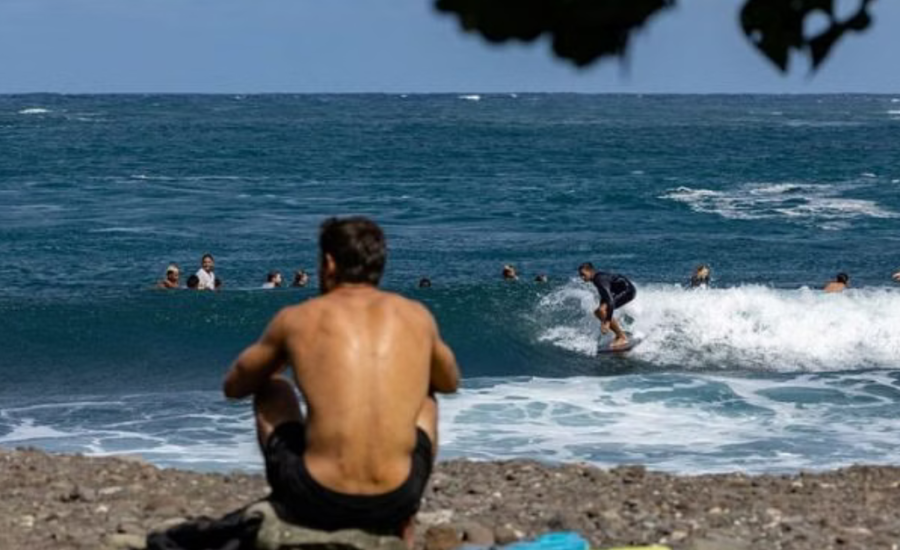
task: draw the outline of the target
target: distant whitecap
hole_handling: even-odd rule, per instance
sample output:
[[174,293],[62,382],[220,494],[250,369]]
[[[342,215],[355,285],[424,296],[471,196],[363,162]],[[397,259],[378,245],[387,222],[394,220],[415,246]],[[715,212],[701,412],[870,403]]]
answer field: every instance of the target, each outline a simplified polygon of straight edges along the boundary
[[[669,190],[658,198],[687,204],[696,213],[715,214],[727,219],[744,220],[778,219],[803,223],[823,224],[840,220],[850,220],[864,218],[886,219],[899,217],[896,213],[871,200],[846,197],[847,186],[785,182],[781,183],[754,183],[727,190],[696,189],[684,186]],[[863,177],[874,178],[875,174],[867,173]],[[834,230],[837,226],[832,224],[828,227]]]

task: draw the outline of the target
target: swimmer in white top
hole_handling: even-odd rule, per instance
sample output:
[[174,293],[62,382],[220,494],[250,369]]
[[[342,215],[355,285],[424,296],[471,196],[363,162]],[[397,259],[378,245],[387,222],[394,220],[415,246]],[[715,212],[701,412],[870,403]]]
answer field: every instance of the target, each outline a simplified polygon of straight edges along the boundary
[[210,254],[205,254],[201,260],[201,269],[196,272],[199,282],[197,289],[200,290],[216,290],[216,277],[213,270],[214,268],[214,257]]

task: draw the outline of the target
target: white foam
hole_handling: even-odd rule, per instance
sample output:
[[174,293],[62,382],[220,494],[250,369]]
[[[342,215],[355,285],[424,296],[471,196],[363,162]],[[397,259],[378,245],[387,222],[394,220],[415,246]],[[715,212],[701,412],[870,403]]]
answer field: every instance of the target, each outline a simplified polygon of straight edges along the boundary
[[[854,189],[854,185],[836,185],[793,183],[753,183],[725,190],[696,189],[684,186],[669,190],[658,198],[687,204],[694,212],[716,214],[726,219],[745,220],[775,219],[779,218],[803,222],[822,223],[838,220],[850,220],[860,218],[874,218],[885,219],[899,217],[896,213],[871,200],[850,198],[842,195]],[[864,172],[863,177],[870,179],[878,176]]]
[[479,95],[475,94],[470,94],[472,95],[463,95],[459,96],[459,99],[470,101],[479,101],[483,98]]
[[[802,374],[780,378],[730,378],[708,375],[658,374],[558,379],[522,378],[490,381],[469,379],[459,394],[440,398],[440,457],[480,459],[536,458],[555,461],[583,461],[605,466],[638,462],[657,469],[691,473],[742,470],[754,472],[838,467],[856,462],[891,463],[900,447],[896,440],[897,381],[887,371],[833,375]],[[55,452],[79,452],[95,456],[137,454],[159,465],[202,469],[259,471],[262,463],[256,442],[251,405],[227,405],[218,392],[165,393],[24,406],[0,410],[0,445],[36,445]]]
[[[140,455],[160,465],[222,469],[259,470],[262,464],[258,449],[250,406],[238,408],[224,404],[218,392],[190,392],[190,394],[139,395],[103,400],[97,399],[37,404],[0,410],[0,427],[8,430],[0,439],[0,446],[36,445],[52,451],[77,452],[92,456],[105,456],[117,454]],[[94,409],[102,411],[119,410],[119,416],[110,422],[108,413],[103,415],[104,421],[92,421]]]
[[890,115],[900,115],[900,110],[889,110],[886,112]]
[[150,226],[126,227],[128,226],[115,226],[111,227],[90,230],[89,233],[112,233],[135,234],[139,234],[150,233],[156,230],[154,227]]
[[19,111],[18,110],[18,114],[28,115],[39,114],[46,114],[51,112],[50,110],[43,108],[26,108]]
[[[839,371],[863,366],[895,368],[900,363],[900,293],[893,289],[853,290],[840,294],[825,294],[818,290],[778,290],[760,286],[747,286],[724,289],[689,290],[669,285],[641,285],[635,301],[619,310],[627,329],[643,337],[643,343],[629,355],[656,365],[692,369],[702,368],[753,369],[764,371]],[[552,292],[539,302],[535,316],[547,323],[536,339],[567,350],[588,355],[594,354],[599,336],[598,324],[592,313],[596,306],[595,292],[587,285],[573,282]]]
[[14,425],[9,433],[0,437],[0,444],[11,444],[22,445],[36,440],[57,439],[63,437],[69,437],[68,433],[62,432],[52,427],[44,425],[35,426],[35,421],[32,419],[25,419],[21,423]]
[[891,463],[898,448],[893,417],[876,411],[896,404],[874,388],[894,387],[890,377],[873,372],[860,377],[856,385],[845,387],[807,375],[783,381],[780,393],[774,392],[772,380],[694,376],[631,376],[608,378],[533,379],[501,382],[488,388],[466,390],[441,402],[442,457],[501,459],[524,457],[561,461],[584,461],[603,466],[640,462],[654,469],[693,473],[742,470],[752,472],[831,468],[863,461],[867,463]]

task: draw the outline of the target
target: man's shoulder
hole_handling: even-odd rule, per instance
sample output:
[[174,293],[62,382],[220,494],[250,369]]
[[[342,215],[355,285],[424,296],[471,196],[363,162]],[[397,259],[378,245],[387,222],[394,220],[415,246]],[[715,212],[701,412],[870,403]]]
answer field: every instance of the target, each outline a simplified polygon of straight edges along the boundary
[[427,315],[430,316],[430,312],[421,302],[404,296],[398,293],[388,291],[378,290],[380,300],[391,307],[417,314]]

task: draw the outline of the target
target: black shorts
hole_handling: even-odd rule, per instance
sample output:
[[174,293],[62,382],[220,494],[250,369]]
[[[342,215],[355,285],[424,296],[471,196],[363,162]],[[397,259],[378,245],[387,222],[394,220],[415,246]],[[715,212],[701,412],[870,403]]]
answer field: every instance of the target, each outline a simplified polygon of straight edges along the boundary
[[417,427],[417,441],[412,457],[411,471],[406,481],[395,490],[380,495],[356,495],[341,493],[328,489],[314,480],[306,468],[303,460],[306,444],[305,426],[299,422],[288,422],[278,426],[269,438],[263,451],[268,482],[272,490],[271,499],[273,507],[282,519],[298,525],[324,531],[355,528],[377,534],[399,535],[402,527],[419,509],[421,499],[431,473],[433,457],[431,440],[423,430]]
[[[617,309],[631,302],[636,296],[636,289],[632,284],[628,283],[624,288],[614,290],[613,302],[616,309]],[[618,292],[614,291],[619,290]]]
[[598,289],[600,296],[600,302],[603,303],[611,304],[614,310],[619,308],[633,301],[636,296],[636,287],[627,280],[622,280],[622,282],[611,289],[611,295],[601,288]]

